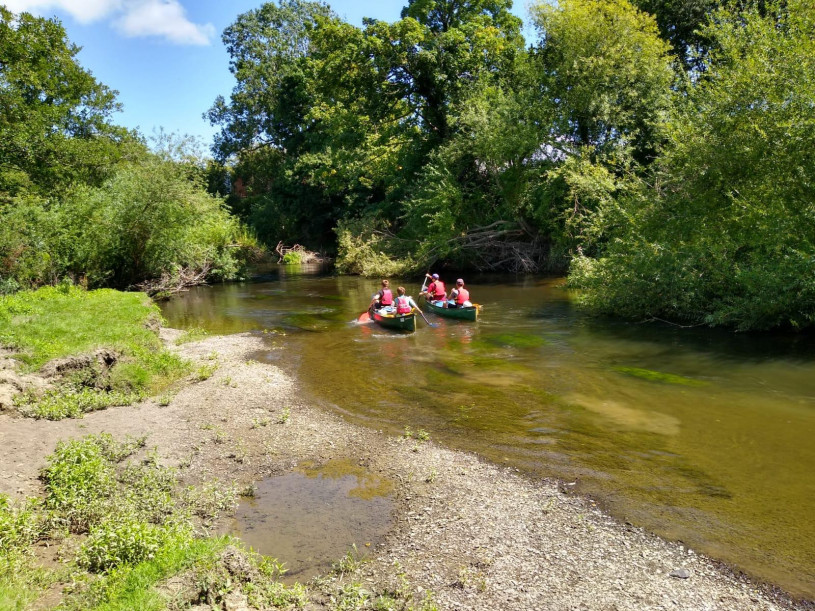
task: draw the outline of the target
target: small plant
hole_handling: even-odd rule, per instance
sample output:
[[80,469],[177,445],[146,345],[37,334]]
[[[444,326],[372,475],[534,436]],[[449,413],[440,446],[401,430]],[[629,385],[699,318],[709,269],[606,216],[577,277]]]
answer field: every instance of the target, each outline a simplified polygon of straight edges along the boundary
[[210,378],[218,368],[217,362],[211,364],[206,364],[201,366],[196,370],[195,377],[196,381],[204,381]]
[[237,462],[241,464],[246,463],[248,459],[248,449],[246,444],[243,440],[239,440],[236,444],[234,452],[232,454],[232,458]]
[[187,343],[201,340],[206,338],[209,334],[206,330],[200,327],[196,327],[185,331],[173,342],[177,345],[181,345]]
[[234,510],[237,505],[239,496],[236,484],[225,485],[222,481],[209,481],[198,487],[188,487],[183,496],[183,503],[196,515],[205,519],[217,519],[221,512]]
[[170,405],[172,401],[172,395],[168,394],[163,394],[158,398],[157,402],[160,407],[166,407]]
[[424,442],[430,440],[430,435],[427,431],[423,429],[419,429],[415,432],[408,426],[406,426],[402,437],[407,440],[412,439]]
[[278,419],[278,423],[281,424],[285,424],[289,421],[290,417],[290,407],[284,407]]
[[364,588],[359,582],[353,582],[342,585],[336,593],[331,597],[332,607],[338,611],[350,611],[365,608],[370,598],[370,592]]
[[433,483],[436,479],[438,474],[436,470],[437,469],[432,469],[425,479],[426,484],[427,483]]
[[252,422],[251,429],[255,429],[268,426],[270,422],[270,418],[255,418]]
[[361,566],[365,559],[360,554],[356,544],[353,544],[343,558],[332,566],[333,572],[337,574],[342,575],[354,572]]

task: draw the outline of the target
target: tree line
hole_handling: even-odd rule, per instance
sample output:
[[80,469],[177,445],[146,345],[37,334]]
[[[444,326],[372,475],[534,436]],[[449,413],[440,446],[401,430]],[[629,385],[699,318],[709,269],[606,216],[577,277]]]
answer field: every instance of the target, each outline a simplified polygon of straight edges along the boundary
[[254,242],[222,200],[209,194],[206,187],[207,165],[188,140],[159,133],[151,146],[143,136],[113,124],[112,115],[119,107],[115,92],[99,82],[75,60],[79,49],[70,42],[60,22],[23,13],[16,16],[0,5],[0,294],[70,279],[91,287],[108,286],[122,288],[154,286],[161,277],[168,286],[182,282],[186,273],[198,277],[230,278],[238,274]]
[[815,193],[813,189],[815,138],[815,12],[812,0],[763,1],[567,0],[534,3],[530,10],[535,39],[527,41],[509,0],[411,0],[395,23],[367,19],[360,28],[342,21],[325,3],[283,0],[240,15],[223,34],[236,84],[228,99],[218,97],[207,116],[221,129],[212,150],[246,186],[246,197],[232,199],[234,209],[266,240],[295,240],[318,248],[336,245],[340,270],[353,273],[392,274],[437,264],[484,269],[567,272],[585,305],[602,313],[749,329],[811,326],[815,312]]
[[360,28],[342,20],[323,2],[280,0],[239,15],[223,34],[236,84],[230,96],[217,98],[205,116],[220,129],[211,148],[217,160],[207,162],[172,138],[150,148],[142,136],[112,124],[117,97],[75,61],[76,51],[58,22],[0,10],[0,286],[4,291],[72,276],[95,286],[131,287],[167,275],[234,277],[254,243],[294,242],[337,254],[337,268],[344,273],[396,274],[437,265],[483,269],[566,273],[584,305],[598,313],[751,329],[811,327],[815,313],[815,197],[813,193],[815,124],[815,0],[569,0],[532,4],[528,29],[511,11],[510,0],[410,0],[395,23],[367,19]]

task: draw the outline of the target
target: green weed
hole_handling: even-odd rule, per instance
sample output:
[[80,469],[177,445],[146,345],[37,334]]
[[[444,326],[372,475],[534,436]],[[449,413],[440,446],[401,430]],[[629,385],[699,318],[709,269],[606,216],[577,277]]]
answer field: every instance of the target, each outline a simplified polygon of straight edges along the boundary
[[289,421],[291,412],[290,407],[284,407],[278,419],[278,424],[285,424]]
[[200,382],[209,379],[214,373],[218,367],[217,363],[203,365],[198,368],[195,373],[195,379]]
[[181,345],[192,342],[199,341],[208,337],[210,333],[201,327],[196,327],[185,331],[173,342],[177,345]]
[[59,390],[50,390],[40,397],[32,393],[25,393],[15,398],[15,403],[20,413],[26,416],[38,419],[59,420],[66,418],[80,418],[87,413],[116,406],[128,406],[144,398],[141,394],[116,391],[106,391],[90,388],[83,388],[79,390],[68,388]]
[[683,376],[634,367],[614,367],[614,371],[627,375],[650,381],[676,385],[691,386],[703,386],[707,383],[703,381]]

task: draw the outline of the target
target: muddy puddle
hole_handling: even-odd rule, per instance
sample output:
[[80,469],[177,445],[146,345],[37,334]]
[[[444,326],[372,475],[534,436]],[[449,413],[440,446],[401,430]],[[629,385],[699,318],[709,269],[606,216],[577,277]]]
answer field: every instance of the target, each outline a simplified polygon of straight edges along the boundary
[[303,462],[293,473],[268,478],[257,483],[254,497],[244,498],[227,530],[256,551],[284,563],[287,571],[283,579],[286,583],[305,582],[317,575],[326,573],[356,546],[355,555],[361,556],[383,539],[392,523],[392,482],[373,473],[349,459],[329,461],[319,466]]

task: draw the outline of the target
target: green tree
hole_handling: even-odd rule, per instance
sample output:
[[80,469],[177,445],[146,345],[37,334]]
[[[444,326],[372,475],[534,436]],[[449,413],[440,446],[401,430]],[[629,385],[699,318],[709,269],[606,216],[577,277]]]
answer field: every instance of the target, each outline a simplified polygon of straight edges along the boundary
[[0,119],[0,197],[7,197],[33,190],[43,193],[75,183],[97,183],[104,178],[108,169],[119,157],[121,151],[118,144],[128,134],[110,123],[111,114],[119,109],[114,92],[96,81],[91,74],[77,63],[75,57],[80,49],[68,41],[64,29],[57,21],[35,17],[25,12],[17,16],[0,5],[0,98],[3,102]]
[[568,154],[580,147],[590,147],[598,154],[613,152],[623,147],[631,147],[641,162],[646,162],[654,153],[662,137],[660,131],[671,105],[671,85],[674,77],[668,45],[660,39],[654,18],[633,7],[627,0],[564,0],[556,7],[542,2],[531,8],[541,39],[534,51],[542,104],[554,104],[552,144]]
[[572,275],[574,282],[586,287],[585,302],[601,311],[729,326],[741,329],[763,329],[781,326],[806,327],[815,324],[815,282],[812,277],[812,263],[815,259],[815,190],[810,177],[815,175],[815,15],[811,0],[793,0],[757,8],[717,11],[703,33],[715,42],[704,70],[671,120],[669,145],[651,175],[633,197],[620,199],[617,215],[626,221],[616,227],[602,257],[597,260],[579,259]]

